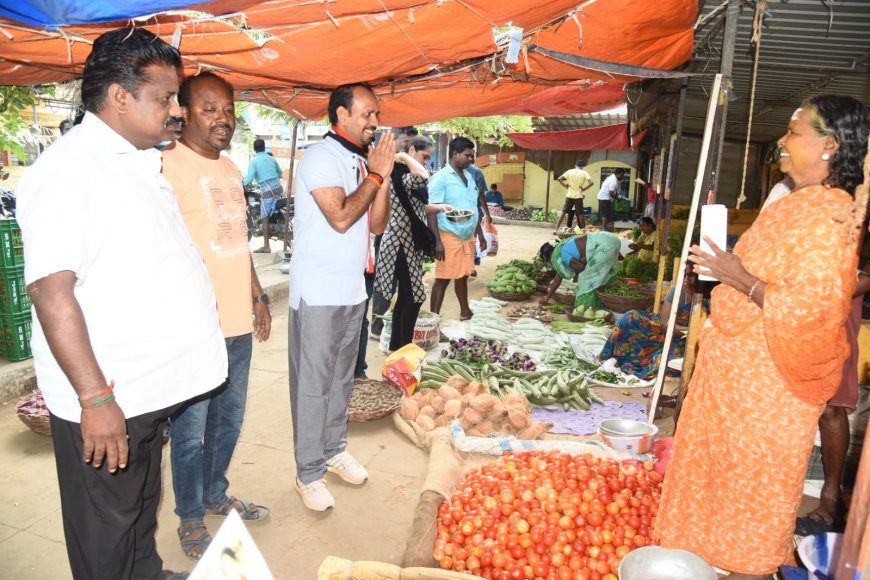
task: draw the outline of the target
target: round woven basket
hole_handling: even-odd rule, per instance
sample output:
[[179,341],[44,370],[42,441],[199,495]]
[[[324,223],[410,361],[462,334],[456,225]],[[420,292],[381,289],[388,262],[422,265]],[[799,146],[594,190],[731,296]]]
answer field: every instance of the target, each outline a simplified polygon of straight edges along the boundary
[[606,318],[598,318],[598,319],[576,316],[569,312],[566,313],[568,319],[573,322],[589,322],[599,320],[609,323],[613,321],[613,314],[611,311]]
[[567,293],[560,292],[556,292],[553,296],[554,301],[561,304],[573,307],[575,300],[575,296]]
[[46,436],[51,436],[51,429],[49,415],[41,394],[37,387],[35,377],[29,379],[29,387],[33,389],[31,393],[22,399],[16,406],[16,412],[18,417],[29,429],[35,433]]
[[370,379],[366,380],[354,380],[349,406],[349,420],[356,422],[365,422],[383,418],[398,409],[402,396],[402,391],[397,387],[387,382]]
[[556,233],[556,235],[560,240],[563,240],[577,235],[576,233],[560,231]]
[[644,295],[638,297],[618,296],[610,295],[605,293],[599,289],[596,294],[603,304],[612,311],[624,313],[630,310],[640,310],[649,309],[652,305],[654,298],[654,294]]
[[18,416],[21,421],[32,431],[40,435],[51,436],[51,431],[50,420],[48,416],[28,415],[19,413]]
[[497,299],[508,301],[526,301],[535,293],[536,289],[533,289],[527,292],[522,293],[508,292],[499,292],[488,289],[491,296]]

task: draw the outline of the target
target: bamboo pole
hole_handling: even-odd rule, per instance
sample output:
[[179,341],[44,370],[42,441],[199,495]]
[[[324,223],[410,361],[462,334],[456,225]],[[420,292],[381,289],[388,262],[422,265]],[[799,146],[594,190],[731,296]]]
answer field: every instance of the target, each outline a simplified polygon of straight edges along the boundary
[[[691,207],[687,225],[687,233],[684,239],[681,255],[681,262],[686,262],[691,244],[691,233],[694,229],[702,190],[706,184],[705,178],[714,128],[723,101],[722,94],[723,74],[716,74],[709,100],[703,139],[697,168]],[[666,330],[664,343],[656,381],[651,394],[648,410],[648,422],[653,423],[658,402],[664,382],[668,359],[667,354],[670,350],[672,343],[678,308],[671,308]],[[673,295],[673,304],[679,304],[682,295],[684,280],[684,268],[680,268],[678,273]]]
[[[294,178],[294,171],[298,131],[300,120],[293,120],[293,127],[291,145],[291,153],[285,197],[286,202],[289,206]],[[290,235],[290,211],[288,206],[285,206],[285,218],[283,244],[283,250],[286,251],[289,247],[290,243],[292,239]]]

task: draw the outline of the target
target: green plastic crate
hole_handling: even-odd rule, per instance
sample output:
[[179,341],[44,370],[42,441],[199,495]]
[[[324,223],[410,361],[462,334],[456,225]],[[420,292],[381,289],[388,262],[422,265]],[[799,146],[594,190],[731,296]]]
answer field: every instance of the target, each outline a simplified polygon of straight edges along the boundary
[[23,249],[23,244],[20,227],[15,219],[0,219],[0,266],[4,269],[14,268],[23,266],[24,262]]
[[30,343],[31,339],[32,325],[30,313],[8,315],[0,313],[0,355],[11,361],[18,361],[32,358]]
[[0,314],[13,314],[30,313],[31,304],[31,300],[26,290],[26,286],[24,278],[24,269],[22,265],[21,267],[8,269],[0,271]]

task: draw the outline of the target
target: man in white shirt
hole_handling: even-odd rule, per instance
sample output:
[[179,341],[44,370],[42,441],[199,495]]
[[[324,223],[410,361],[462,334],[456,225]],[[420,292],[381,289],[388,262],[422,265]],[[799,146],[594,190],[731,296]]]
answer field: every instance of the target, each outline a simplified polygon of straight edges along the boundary
[[309,148],[297,171],[296,218],[296,244],[290,268],[289,331],[290,389],[296,469],[295,487],[307,508],[318,511],[330,510],[335,502],[323,479],[328,470],[349,483],[359,485],[367,481],[368,473],[347,450],[347,417],[354,370],[357,361],[362,320],[367,296],[363,274],[374,257],[368,234],[381,234],[386,227],[390,212],[389,181],[395,154],[395,135],[385,131],[376,148],[372,145],[380,111],[376,97],[368,85],[354,84],[337,87],[330,96],[328,111],[332,129],[321,142]]
[[201,255],[188,234],[168,182],[160,175],[161,155],[153,146],[172,137],[167,119],[181,114],[176,99],[181,61],[179,52],[142,27],[111,31],[96,39],[85,65],[81,90],[85,114],[82,122],[46,151],[24,176],[17,200],[25,251],[25,276],[35,312],[32,347],[37,378],[50,413],[68,555],[74,579],[173,578],[163,570],[154,539],[161,488],[162,435],[168,417],[186,401],[217,388],[227,376],[227,358],[216,310],[215,297]]
[[602,220],[602,229],[607,231],[613,228],[608,226],[613,219],[613,203],[618,197],[620,186],[620,182],[626,171],[621,168],[617,168],[603,182],[597,196],[599,204],[599,210]]

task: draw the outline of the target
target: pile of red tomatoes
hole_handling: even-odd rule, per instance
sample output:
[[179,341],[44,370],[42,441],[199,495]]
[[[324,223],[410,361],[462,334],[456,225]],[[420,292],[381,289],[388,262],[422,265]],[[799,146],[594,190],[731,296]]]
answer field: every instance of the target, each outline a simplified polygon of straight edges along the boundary
[[652,463],[624,462],[556,452],[532,451],[520,453],[507,453],[492,463],[470,473],[450,501],[440,505],[437,518],[438,531],[433,553],[441,568],[467,572],[493,580],[527,579],[562,580],[617,580],[619,562],[632,549],[650,544],[662,483],[662,476],[654,470]]

